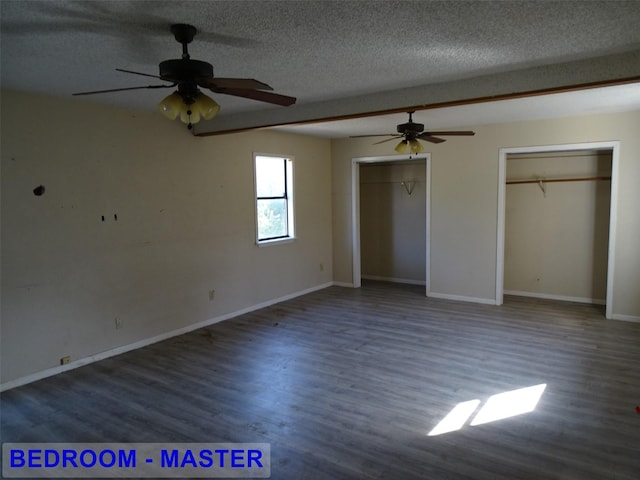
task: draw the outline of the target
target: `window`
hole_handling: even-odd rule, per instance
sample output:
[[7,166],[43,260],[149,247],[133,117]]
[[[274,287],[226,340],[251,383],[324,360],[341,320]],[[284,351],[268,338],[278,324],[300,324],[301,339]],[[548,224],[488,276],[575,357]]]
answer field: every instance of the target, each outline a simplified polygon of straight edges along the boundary
[[293,211],[293,159],[281,157],[254,154],[257,231],[257,244],[271,243],[294,238]]

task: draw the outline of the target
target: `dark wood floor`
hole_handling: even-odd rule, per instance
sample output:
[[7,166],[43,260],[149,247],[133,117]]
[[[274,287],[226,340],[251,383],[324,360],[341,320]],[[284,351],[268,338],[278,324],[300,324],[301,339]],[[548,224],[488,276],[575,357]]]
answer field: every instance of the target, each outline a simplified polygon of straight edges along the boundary
[[[576,479],[640,479],[640,416],[634,410],[640,402],[640,324],[604,320],[603,307],[512,297],[499,307],[424,298],[422,287],[366,282],[362,289],[332,287],[169,340],[3,393],[1,397],[2,442],[270,442],[273,479]],[[485,401],[493,394],[542,383],[548,385],[534,412],[478,426],[467,425],[457,431],[437,436],[426,435],[457,403],[474,399]]]

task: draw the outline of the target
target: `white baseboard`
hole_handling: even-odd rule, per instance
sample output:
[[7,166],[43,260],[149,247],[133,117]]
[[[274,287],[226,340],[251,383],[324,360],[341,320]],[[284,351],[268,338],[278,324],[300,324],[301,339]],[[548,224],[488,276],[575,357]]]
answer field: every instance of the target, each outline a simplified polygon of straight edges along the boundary
[[386,282],[406,284],[426,286],[426,282],[421,280],[416,280],[400,278],[390,277],[377,276],[373,275],[361,275],[361,278],[367,280],[386,281]]
[[606,301],[602,299],[566,296],[560,295],[532,292],[520,291],[504,290],[503,294],[508,295],[519,296],[563,301],[581,303],[604,305],[606,304]]
[[339,282],[335,281],[331,283],[333,284],[331,285],[335,286],[351,288],[354,288],[354,284],[353,283],[343,282]]
[[637,322],[640,323],[640,316],[627,315],[623,314],[612,314],[611,319],[614,320],[633,322]]
[[496,305],[496,300],[491,298],[484,298],[464,296],[459,295],[445,294],[428,291],[427,293],[427,297],[450,300],[467,302],[483,304],[490,305]]
[[258,304],[236,311],[193,324],[136,342],[82,358],[65,365],[56,366],[42,371],[0,384],[0,392],[8,390],[96,362],[102,360],[134,350],[217,323],[226,320],[288,300],[319,290],[332,286],[334,282],[330,282],[319,285]]

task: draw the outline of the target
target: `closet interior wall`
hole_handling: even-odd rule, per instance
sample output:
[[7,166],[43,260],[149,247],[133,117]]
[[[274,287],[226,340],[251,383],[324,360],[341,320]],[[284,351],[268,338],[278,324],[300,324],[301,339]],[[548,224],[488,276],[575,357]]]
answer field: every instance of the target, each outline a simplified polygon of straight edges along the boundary
[[360,233],[362,278],[425,285],[426,243],[426,161],[421,159],[400,162],[365,164],[360,165]]
[[611,193],[611,178],[612,152],[608,151],[580,151],[545,153],[510,154],[507,158],[505,232],[504,293],[591,303],[606,303],[609,222]]

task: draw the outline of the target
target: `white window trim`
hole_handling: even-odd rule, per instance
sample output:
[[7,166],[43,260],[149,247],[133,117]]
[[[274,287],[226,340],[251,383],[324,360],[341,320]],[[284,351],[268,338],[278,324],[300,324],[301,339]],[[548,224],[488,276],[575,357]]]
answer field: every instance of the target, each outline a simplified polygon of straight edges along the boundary
[[[290,243],[294,242],[296,238],[295,233],[295,183],[294,179],[295,173],[295,157],[291,155],[283,155],[268,153],[253,152],[253,167],[254,186],[253,190],[254,202],[255,239],[257,247],[266,247]],[[259,239],[258,220],[258,206],[256,168],[256,157],[266,157],[281,158],[289,161],[289,168],[287,178],[287,191],[288,233],[286,237],[262,240]]]

